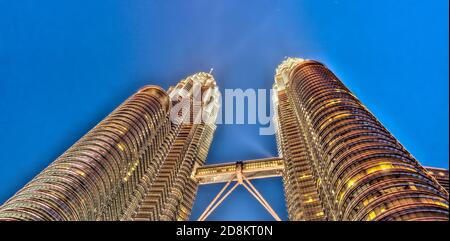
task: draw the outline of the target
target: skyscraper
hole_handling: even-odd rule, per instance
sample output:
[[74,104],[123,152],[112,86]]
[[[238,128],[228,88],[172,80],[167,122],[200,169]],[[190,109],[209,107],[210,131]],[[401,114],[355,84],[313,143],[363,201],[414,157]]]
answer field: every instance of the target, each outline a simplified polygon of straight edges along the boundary
[[[183,80],[167,92],[156,86],[146,86],[134,94],[12,197],[0,207],[0,220],[186,220],[190,213],[198,184],[189,179],[195,165],[202,165],[205,160],[214,131],[218,107],[218,91],[213,77],[206,73],[198,73]],[[201,94],[205,97],[200,100],[196,94]],[[178,108],[175,113],[171,112],[172,107]],[[174,122],[171,118],[179,119]]]
[[[281,220],[270,205],[249,180],[253,179],[282,176],[289,220],[448,220],[448,170],[434,168],[424,168],[344,85],[332,72],[319,62],[289,57],[277,67],[273,89],[275,134],[279,155],[275,157],[210,165],[204,165],[216,126],[216,121],[220,105],[220,96],[213,75],[201,72],[188,77],[166,91],[156,86],[146,86],[133,95],[0,207],[0,220],[188,220],[199,184],[226,183],[198,220],[204,220],[240,185],[244,186],[276,220]],[[226,192],[231,182],[237,182]]]
[[288,57],[277,69],[273,88],[275,93],[274,100],[276,111],[275,120],[277,124],[277,142],[280,155],[285,161],[285,169],[283,176],[289,219],[294,220],[448,220],[448,193],[426,169],[392,136],[366,107],[354,96],[332,72],[319,62]]
[[430,167],[426,167],[426,168],[431,175],[436,178],[436,179],[442,187],[443,186],[449,193],[449,171],[445,169],[439,168]]

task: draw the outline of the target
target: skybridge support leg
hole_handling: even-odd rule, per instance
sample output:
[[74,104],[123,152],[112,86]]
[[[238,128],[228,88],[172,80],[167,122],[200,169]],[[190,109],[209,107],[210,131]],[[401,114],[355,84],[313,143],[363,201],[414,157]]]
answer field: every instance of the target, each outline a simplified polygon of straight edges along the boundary
[[[282,221],[279,217],[269,204],[250,181],[243,175],[242,170],[242,163],[238,162],[236,165],[236,174],[232,176],[228,182],[224,186],[211,202],[205,210],[198,219],[197,221],[205,221],[208,216],[232,193],[238,185],[243,185],[261,204],[272,216],[276,221]],[[237,179],[236,183],[223,195],[222,195],[234,179],[236,177]]]
[[202,214],[198,219],[197,221],[203,221],[220,205],[234,190],[238,185],[240,183],[235,183],[235,185],[225,193],[222,198],[218,201],[217,200],[227,188],[230,184],[232,182],[232,178],[221,190],[212,201],[205,210]]
[[[279,217],[269,204],[264,198],[251,183],[248,179],[243,176],[244,180],[245,181],[241,184],[261,203],[261,204],[272,216],[276,221],[281,221],[281,219]],[[247,185],[245,182],[246,182],[248,183],[248,187]]]

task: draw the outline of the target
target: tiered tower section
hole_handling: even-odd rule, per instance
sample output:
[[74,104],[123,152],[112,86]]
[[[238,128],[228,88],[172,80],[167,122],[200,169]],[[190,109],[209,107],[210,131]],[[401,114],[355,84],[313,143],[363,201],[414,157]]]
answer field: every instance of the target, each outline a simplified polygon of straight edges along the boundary
[[[0,220],[187,220],[190,213],[197,186],[190,176],[195,165],[202,165],[207,155],[215,128],[215,121],[219,105],[218,94],[214,79],[210,74],[199,73],[184,80],[168,93],[156,86],[146,86],[133,95],[33,179],[0,207]],[[209,93],[204,100],[199,101],[199,108],[193,108],[205,115],[209,121],[175,123],[171,118],[171,106],[188,95],[186,105],[192,104],[192,88],[197,84],[203,93]],[[180,118],[185,119],[196,115],[185,111]],[[181,89],[187,90],[180,96],[176,91]]]
[[219,92],[213,77],[209,74],[203,72],[191,76],[183,80],[177,85],[169,89],[169,93],[173,108],[170,115],[172,120],[170,133],[167,139],[167,144],[170,148],[165,151],[164,161],[159,168],[159,172],[151,187],[137,207],[131,218],[133,220],[188,220],[196,194],[198,184],[192,178],[193,169],[203,165],[206,159],[216,126],[215,123],[219,108]]
[[319,62],[300,59],[288,58],[277,68],[274,87],[275,92],[274,101],[276,111],[277,141],[280,154],[285,161],[285,169],[283,177],[289,216],[290,220],[448,220],[448,193],[383,126],[331,71]]

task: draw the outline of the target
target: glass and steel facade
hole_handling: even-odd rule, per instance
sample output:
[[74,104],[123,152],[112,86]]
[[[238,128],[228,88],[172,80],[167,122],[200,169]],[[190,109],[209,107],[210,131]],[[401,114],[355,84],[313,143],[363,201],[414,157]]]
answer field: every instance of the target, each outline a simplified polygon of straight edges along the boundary
[[425,167],[429,173],[430,174],[436,179],[441,186],[443,186],[449,193],[449,170],[440,168],[430,167]]
[[419,163],[329,69],[319,62],[289,57],[277,67],[273,89],[274,119],[279,156],[267,158],[204,166],[214,133],[220,105],[220,94],[212,74],[201,72],[187,77],[166,91],[157,86],[146,86],[135,93],[0,207],[0,220],[188,220],[199,185],[240,181],[243,177],[252,179],[282,176],[289,220],[448,220],[448,170],[422,167]]
[[[149,190],[143,197],[139,205],[136,205],[134,212],[126,220],[188,220],[197,190],[198,183],[191,176],[195,168],[203,165],[206,159],[215,129],[215,122],[219,108],[219,93],[214,78],[209,74],[202,72],[189,77],[183,80],[177,85],[169,89],[170,98],[173,106],[179,106],[190,110],[180,113],[178,122],[172,122],[169,137],[167,139],[170,149],[164,150],[164,162],[158,167],[159,173],[154,180]],[[199,98],[198,94],[202,94],[201,102],[196,104],[194,100]],[[199,104],[201,108],[194,108]],[[207,118],[201,120],[198,118]]]
[[[173,123],[170,119],[170,110],[175,100],[181,98],[175,93],[180,88],[184,88],[189,101],[192,94],[191,88],[196,82],[203,90],[212,92],[206,100],[216,105],[210,105],[208,115],[215,120],[218,106],[217,101],[218,92],[213,77],[206,73],[199,73],[185,79],[168,93],[158,86],[146,86],[133,95],[14,195],[0,207],[0,220],[186,220],[191,210],[197,186],[190,176],[195,165],[202,165],[206,157],[215,127],[214,123]],[[193,116],[185,111],[182,118]]]
[[288,57],[278,68],[275,76],[274,93],[274,105],[276,109],[277,139],[279,153],[285,161],[285,170],[283,176],[289,219],[294,220],[448,220],[448,192],[436,180],[383,126],[376,118],[343,84],[329,69],[319,62]]

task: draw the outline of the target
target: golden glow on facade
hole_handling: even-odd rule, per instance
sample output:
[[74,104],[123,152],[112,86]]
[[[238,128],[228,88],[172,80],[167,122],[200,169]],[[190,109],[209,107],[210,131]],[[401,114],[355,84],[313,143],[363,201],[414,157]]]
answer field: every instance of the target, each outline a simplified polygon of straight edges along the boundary
[[[158,86],[146,86],[133,95],[24,187],[0,207],[0,220],[187,220],[190,213],[197,188],[197,184],[189,177],[195,165],[203,165],[210,145],[215,128],[215,124],[174,124],[169,119],[171,102],[176,101],[177,92],[183,90],[191,96],[193,84],[200,84],[202,91],[210,91],[209,97],[203,101],[218,103],[214,79],[209,73],[198,73],[183,80],[167,93]],[[216,119],[218,104],[209,110],[210,118]],[[182,118],[193,118],[193,113],[185,113]]]
[[[188,220],[199,185],[215,183],[227,183],[218,196],[234,181],[238,182],[224,198],[240,183],[279,221],[278,216],[248,180],[253,179],[281,176],[283,180],[287,209],[290,220],[357,220],[366,221],[389,220],[448,220],[448,199],[449,177],[448,170],[436,168],[424,168],[383,126],[331,71],[319,62],[296,58],[288,58],[276,69],[273,98],[276,139],[279,155],[275,157],[212,165],[204,165],[216,127],[215,123],[220,105],[216,82],[211,74],[201,72],[188,77],[166,91],[157,86],[145,86],[127,100],[0,207],[0,220]],[[200,86],[201,97],[200,112],[195,109],[195,86]],[[172,106],[188,107],[189,112],[174,110],[179,122],[172,122]],[[199,220],[204,220],[217,206],[206,210]]]
[[285,160],[285,168],[283,176],[289,219],[296,220],[448,220],[448,173],[436,171],[428,173],[341,82],[332,72],[319,62],[301,59],[288,58],[277,69],[273,88],[275,92],[274,103],[276,110],[275,120],[278,128],[276,132],[279,154]]

